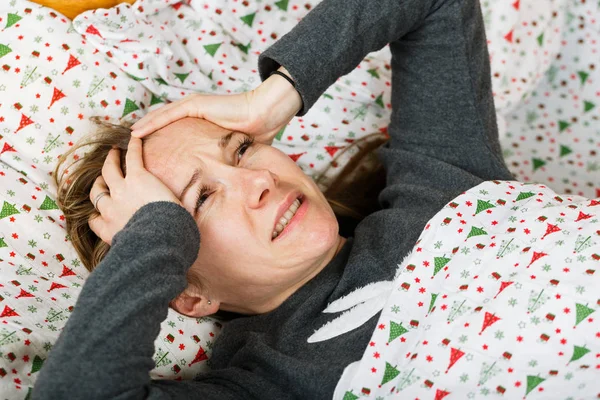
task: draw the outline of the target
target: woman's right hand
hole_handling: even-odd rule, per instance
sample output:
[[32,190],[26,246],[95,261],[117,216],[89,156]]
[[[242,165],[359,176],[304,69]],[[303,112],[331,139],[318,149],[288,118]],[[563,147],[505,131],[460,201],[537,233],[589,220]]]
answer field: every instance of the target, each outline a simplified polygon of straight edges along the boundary
[[[246,133],[253,136],[257,141],[270,145],[276,134],[295,116],[302,106],[302,99],[293,86],[282,77],[278,75],[272,75],[254,90],[245,93],[230,95],[214,95],[194,94],[150,112],[132,126],[132,135],[139,138],[143,137],[179,119],[187,117],[202,118],[227,129]],[[279,70],[290,76],[282,66]]]

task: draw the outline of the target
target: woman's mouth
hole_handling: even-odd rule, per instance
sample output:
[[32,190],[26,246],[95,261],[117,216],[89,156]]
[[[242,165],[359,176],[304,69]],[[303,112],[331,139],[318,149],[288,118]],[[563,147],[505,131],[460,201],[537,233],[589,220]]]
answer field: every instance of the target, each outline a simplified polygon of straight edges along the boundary
[[283,236],[292,229],[306,212],[307,205],[307,201],[304,200],[303,195],[294,201],[290,206],[288,210],[285,211],[283,215],[277,223],[272,233],[272,242]]

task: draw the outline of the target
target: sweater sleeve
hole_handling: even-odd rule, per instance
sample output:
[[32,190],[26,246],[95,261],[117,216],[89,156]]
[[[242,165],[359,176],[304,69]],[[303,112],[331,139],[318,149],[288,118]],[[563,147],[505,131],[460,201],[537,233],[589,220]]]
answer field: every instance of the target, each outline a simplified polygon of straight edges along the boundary
[[206,383],[163,381],[151,381],[149,373],[154,367],[154,341],[160,330],[160,324],[167,317],[168,303],[186,288],[186,272],[198,256],[200,237],[195,221],[184,208],[170,202],[153,202],[137,211],[122,231],[114,237],[113,245],[105,258],[89,276],[80,294],[72,314],[44,364],[33,390],[33,399],[136,399],[197,398],[201,392],[204,399],[232,398],[228,388],[218,384]]
[[259,72],[262,80],[267,79],[271,72],[283,65],[293,77],[304,104],[298,115],[304,115],[318,99],[326,89],[340,77],[352,71],[368,53],[381,49],[387,44],[395,41],[420,24],[427,15],[434,0],[326,0],[319,4],[299,22],[297,26],[260,55],[259,60]]

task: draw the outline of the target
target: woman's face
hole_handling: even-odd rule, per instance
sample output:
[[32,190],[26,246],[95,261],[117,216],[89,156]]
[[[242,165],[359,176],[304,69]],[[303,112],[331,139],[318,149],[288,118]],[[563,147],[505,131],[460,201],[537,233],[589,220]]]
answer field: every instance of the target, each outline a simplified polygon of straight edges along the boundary
[[[201,237],[199,255],[193,267],[202,278],[202,296],[225,310],[246,313],[258,313],[272,310],[307,281],[316,275],[335,255],[345,240],[338,235],[338,224],[333,211],[316,185],[287,155],[274,147],[256,142],[249,146],[250,137],[238,132],[232,132],[204,120],[186,118],[171,124],[152,134],[144,143],[144,160],[146,168],[168,186],[177,196],[196,221]],[[296,210],[283,231],[273,239],[273,233],[281,229],[280,220],[298,197],[302,203]]]

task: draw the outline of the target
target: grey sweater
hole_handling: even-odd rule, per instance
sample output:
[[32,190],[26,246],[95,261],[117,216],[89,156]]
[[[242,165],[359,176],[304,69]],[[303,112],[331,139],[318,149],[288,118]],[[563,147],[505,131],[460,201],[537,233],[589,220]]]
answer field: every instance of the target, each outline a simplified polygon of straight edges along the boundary
[[338,315],[321,313],[329,303],[371,282],[392,279],[398,265],[412,248],[427,221],[452,198],[487,179],[512,179],[501,158],[491,91],[488,56],[479,5],[476,0],[325,0],[305,17],[296,28],[260,56],[259,69],[263,80],[280,65],[284,65],[295,79],[304,103],[303,114],[337,78],[355,68],[365,55],[391,42],[393,79],[392,86],[393,115],[389,130],[391,141],[378,151],[387,173],[387,185],[378,198],[382,209],[364,219],[338,254],[320,274],[297,291],[274,311],[258,316],[240,316],[227,323],[215,344],[212,359],[213,369],[190,381],[151,380],[153,345],[170,302],[186,287],[185,273],[197,256],[200,238],[193,218],[181,207],[172,203],[156,202],[142,207],[116,236],[110,252],[86,282],[68,322],[40,372],[33,394],[33,399],[252,399],[329,399],[346,365],[361,358],[377,322],[377,315],[358,328],[328,341],[309,344],[306,338]]

